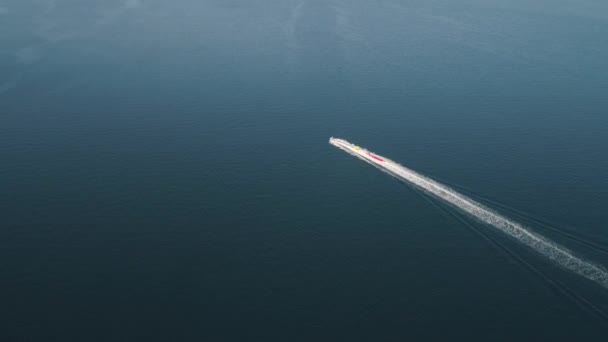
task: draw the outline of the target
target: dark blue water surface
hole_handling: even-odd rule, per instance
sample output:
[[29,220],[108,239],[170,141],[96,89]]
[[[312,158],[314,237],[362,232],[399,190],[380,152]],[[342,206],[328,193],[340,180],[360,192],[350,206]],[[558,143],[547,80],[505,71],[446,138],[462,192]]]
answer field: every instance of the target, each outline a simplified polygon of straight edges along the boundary
[[[342,137],[464,191],[598,264],[608,265],[608,175],[608,2],[600,0],[383,0],[379,1],[305,0],[108,1],[0,0],[0,317],[0,341],[416,341],[433,340],[508,341],[604,341],[608,330],[608,290],[558,267],[521,244],[462,215],[459,220],[406,185],[327,144],[330,136]],[[517,210],[525,215],[519,219],[505,210]]]

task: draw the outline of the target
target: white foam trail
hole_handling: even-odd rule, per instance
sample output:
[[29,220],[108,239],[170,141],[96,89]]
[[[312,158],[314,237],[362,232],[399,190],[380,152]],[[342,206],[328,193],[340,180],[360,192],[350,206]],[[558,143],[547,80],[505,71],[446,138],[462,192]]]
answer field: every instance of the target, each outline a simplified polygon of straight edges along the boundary
[[[374,162],[365,158],[364,154],[355,152],[347,147],[341,145],[334,140],[330,140],[331,144],[385,171],[398,178],[403,180],[469,214],[480,221],[494,227],[512,237],[565,268],[573,272],[596,282],[608,289],[608,272],[601,267],[583,259],[575,255],[567,249],[532,231],[518,223],[511,220],[447,186],[433,180],[382,156],[383,162]],[[354,147],[351,143],[341,140],[343,142]]]

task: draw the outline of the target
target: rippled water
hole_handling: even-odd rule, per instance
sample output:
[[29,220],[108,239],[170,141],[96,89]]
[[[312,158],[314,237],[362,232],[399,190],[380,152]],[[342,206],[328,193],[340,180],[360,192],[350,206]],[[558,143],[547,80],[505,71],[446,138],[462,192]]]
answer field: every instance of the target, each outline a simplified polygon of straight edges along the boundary
[[[608,212],[608,134],[608,44],[608,5],[600,1],[394,1],[208,1],[121,0],[93,2],[0,0],[0,209],[4,216],[0,231],[0,299],[0,336],[2,340],[304,340],[426,340],[437,338],[480,340],[601,340],[607,330],[608,292],[557,267],[497,233],[482,238],[469,228],[486,229],[472,220],[451,215],[410,188],[327,145],[329,135],[347,138],[452,186],[495,209],[523,212],[526,224],[594,262],[608,266]],[[559,231],[546,230],[543,221]]]

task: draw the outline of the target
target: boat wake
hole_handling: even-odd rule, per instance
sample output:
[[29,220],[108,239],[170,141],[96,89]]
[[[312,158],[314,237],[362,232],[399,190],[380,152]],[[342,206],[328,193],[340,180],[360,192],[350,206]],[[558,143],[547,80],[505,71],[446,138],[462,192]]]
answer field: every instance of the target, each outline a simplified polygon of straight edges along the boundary
[[595,282],[608,289],[608,272],[600,266],[576,256],[573,252],[524,226],[496,212],[491,209],[445,185],[433,180],[395,162],[389,159],[377,155],[341,139],[331,138],[329,143],[369,163],[399,179],[408,183],[427,194],[431,195],[468,214],[481,222],[489,225],[510,236],[566,269]]

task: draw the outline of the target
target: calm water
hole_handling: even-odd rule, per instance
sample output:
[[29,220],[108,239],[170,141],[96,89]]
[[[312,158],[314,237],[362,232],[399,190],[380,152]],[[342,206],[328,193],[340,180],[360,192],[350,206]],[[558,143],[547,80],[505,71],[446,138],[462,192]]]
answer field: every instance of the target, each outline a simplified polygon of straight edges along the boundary
[[492,244],[407,186],[328,145],[330,135],[349,139],[429,176],[523,213],[531,227],[587,258],[608,266],[608,256],[534,223],[533,216],[561,231],[608,251],[608,3],[598,0],[523,1],[469,0],[297,1],[137,1],[0,0],[0,260],[0,341],[274,341],[355,340],[382,341],[466,339],[476,341],[600,341],[608,331],[608,291],[555,266],[501,234],[464,218],[503,247]]

